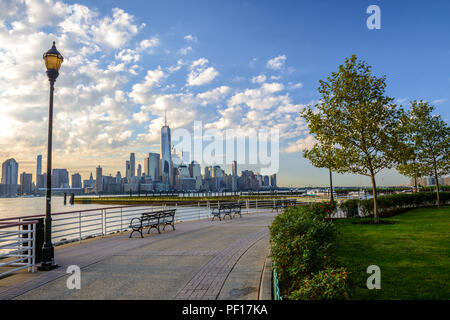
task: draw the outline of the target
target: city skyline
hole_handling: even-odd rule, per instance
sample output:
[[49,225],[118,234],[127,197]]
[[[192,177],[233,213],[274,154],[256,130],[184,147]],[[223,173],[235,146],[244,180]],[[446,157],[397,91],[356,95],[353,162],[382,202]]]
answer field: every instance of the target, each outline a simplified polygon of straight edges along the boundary
[[[20,164],[20,172],[36,173],[34,158],[41,153],[45,159],[48,96],[44,88],[47,82],[41,57],[51,41],[55,41],[65,58],[56,86],[53,165],[87,177],[100,162],[104,171],[113,174],[123,170],[123,159],[133,152],[142,166],[146,153],[159,151],[159,131],[163,124],[165,110],[173,128],[190,128],[194,120],[203,120],[205,127],[251,129],[280,128],[280,169],[278,173],[278,184],[284,186],[328,185],[328,170],[314,168],[300,153],[301,148],[312,142],[298,113],[303,106],[317,101],[317,82],[325,77],[354,52],[373,66],[375,75],[387,75],[388,91],[398,104],[407,105],[409,100],[422,98],[434,104],[437,112],[448,122],[450,109],[448,91],[449,79],[445,71],[449,63],[450,49],[434,30],[445,32],[449,29],[444,13],[450,9],[448,2],[440,1],[434,6],[417,8],[415,3],[380,2],[382,13],[382,29],[369,31],[366,26],[368,4],[355,1],[339,4],[330,1],[318,4],[287,1],[275,7],[263,1],[258,4],[233,2],[225,3],[200,2],[203,8],[200,13],[181,1],[166,3],[147,3],[135,1],[104,3],[100,1],[53,1],[56,10],[43,14],[44,2],[36,1],[25,3],[11,0],[0,16],[0,50],[5,53],[0,60],[1,70],[0,83],[6,90],[0,93],[0,160],[15,158]],[[376,182],[379,186],[409,184],[409,179],[392,170],[385,170]],[[344,186],[369,185],[368,177],[335,174],[335,184]],[[419,41],[424,44],[411,52],[409,43]],[[418,26],[414,21],[425,17],[429,23]],[[325,20],[313,18],[325,13]],[[231,17],[234,29],[228,30]]]

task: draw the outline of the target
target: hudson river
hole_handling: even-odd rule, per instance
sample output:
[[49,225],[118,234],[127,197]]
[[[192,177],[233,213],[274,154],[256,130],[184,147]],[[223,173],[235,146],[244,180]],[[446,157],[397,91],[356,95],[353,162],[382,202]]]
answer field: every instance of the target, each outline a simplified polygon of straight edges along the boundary
[[[18,198],[0,198],[0,218],[6,218],[20,216],[37,215],[41,214],[45,215],[45,197],[36,197],[24,198],[20,197]],[[52,213],[91,209],[108,207],[108,205],[100,204],[79,204],[69,205],[71,204],[64,205],[64,198],[59,196],[54,196],[52,199]],[[67,197],[67,203],[69,203],[69,197]]]

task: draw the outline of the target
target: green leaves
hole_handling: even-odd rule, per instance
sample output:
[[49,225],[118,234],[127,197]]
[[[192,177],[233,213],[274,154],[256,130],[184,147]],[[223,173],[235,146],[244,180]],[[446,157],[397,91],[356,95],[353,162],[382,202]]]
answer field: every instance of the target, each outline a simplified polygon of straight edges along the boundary
[[[325,81],[321,81],[318,90],[321,95],[320,102],[312,106],[308,106],[299,113],[304,117],[311,133],[318,142],[312,150],[305,151],[304,155],[316,166],[329,168],[342,173],[351,173],[360,174],[372,177],[374,191],[376,187],[374,176],[383,169],[392,168],[397,162],[397,158],[392,156],[399,150],[406,148],[401,144],[403,132],[399,123],[404,114],[402,109],[392,103],[394,99],[385,95],[386,77],[377,77],[372,75],[371,68],[365,61],[359,61],[355,55],[345,60],[345,64],[340,66],[337,72],[333,72]],[[374,215],[377,221],[376,202],[375,198]]]

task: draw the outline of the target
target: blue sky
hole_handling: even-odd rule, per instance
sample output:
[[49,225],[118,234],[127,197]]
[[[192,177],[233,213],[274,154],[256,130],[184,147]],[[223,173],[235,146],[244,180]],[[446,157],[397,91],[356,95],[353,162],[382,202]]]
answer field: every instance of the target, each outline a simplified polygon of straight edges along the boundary
[[[66,60],[57,83],[61,91],[55,102],[60,104],[55,122],[55,164],[85,176],[99,164],[104,166],[104,172],[113,174],[121,169],[129,152],[137,152],[137,160],[142,162],[145,152],[159,150],[159,131],[164,108],[168,108],[169,125],[192,129],[192,120],[199,119],[213,127],[246,129],[253,124],[256,129],[278,127],[281,133],[279,184],[289,186],[325,185],[329,182],[326,170],[313,168],[299,153],[307,141],[308,135],[298,113],[301,107],[319,99],[317,91],[318,81],[325,78],[353,54],[373,65],[374,75],[387,75],[387,94],[397,99],[397,103],[407,105],[410,100],[423,99],[434,103],[437,112],[448,122],[450,113],[450,25],[448,18],[450,3],[446,1],[250,1],[58,1],[56,14],[49,14],[43,1],[23,4],[19,1],[7,0],[2,4],[10,9],[0,16],[1,42],[10,42],[0,46],[0,66],[18,59],[19,53],[36,51],[38,58],[55,37]],[[14,156],[28,172],[33,172],[35,154],[44,153],[47,94],[29,94],[28,98],[16,99],[13,91],[0,97],[0,111],[4,119],[4,131],[0,130],[0,161]],[[16,60],[15,77],[6,68],[0,69],[0,80],[11,87],[15,82],[33,92],[44,87],[40,60],[31,66]],[[366,26],[366,8],[374,3],[381,8],[381,30],[369,30]],[[407,183],[407,179],[392,171],[385,171],[378,178],[379,185],[397,185]],[[369,185],[369,180],[353,175],[337,175],[335,185]],[[261,108],[254,104],[275,101]],[[36,133],[24,135],[24,127]],[[21,48],[10,44],[21,41]],[[37,84],[27,84],[33,78]]]

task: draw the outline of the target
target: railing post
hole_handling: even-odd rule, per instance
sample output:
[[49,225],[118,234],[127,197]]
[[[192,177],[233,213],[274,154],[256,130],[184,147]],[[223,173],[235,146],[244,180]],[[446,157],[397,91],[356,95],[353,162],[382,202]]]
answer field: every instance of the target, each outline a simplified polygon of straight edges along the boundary
[[79,240],[80,244],[82,240],[82,233],[81,218],[81,211],[79,211]]
[[104,222],[103,209],[101,209],[101,224],[102,234],[102,238],[105,234],[104,229]]
[[36,224],[32,224],[32,259],[32,273],[36,272],[35,271],[35,261],[36,244],[35,246],[36,238]]
[[123,230],[123,222],[122,218],[123,220],[122,208],[120,208],[120,232],[124,231]]
[[199,201],[198,203],[198,220],[202,219],[201,218],[200,203]]
[[256,214],[258,211],[258,199],[256,199]]
[[246,203],[247,215],[249,212],[249,201],[247,198]]

